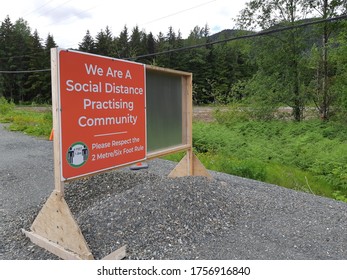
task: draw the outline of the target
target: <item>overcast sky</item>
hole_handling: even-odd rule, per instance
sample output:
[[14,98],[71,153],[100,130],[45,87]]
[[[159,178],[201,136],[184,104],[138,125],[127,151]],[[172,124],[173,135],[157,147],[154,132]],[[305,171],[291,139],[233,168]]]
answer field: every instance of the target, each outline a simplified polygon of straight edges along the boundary
[[132,29],[136,25],[147,33],[152,32],[156,37],[160,31],[166,34],[170,25],[176,33],[180,30],[184,39],[196,25],[203,27],[206,23],[210,28],[210,33],[212,34],[224,29],[232,29],[235,25],[234,19],[249,0],[175,0],[171,1],[145,0],[141,1],[129,0],[29,0],[9,0],[1,2],[0,17],[1,23],[8,14],[13,23],[20,17],[25,19],[34,32],[36,28],[41,38],[46,39],[48,33],[52,34],[59,47],[66,48],[77,48],[88,29],[93,37],[108,25],[114,36],[118,36],[126,24],[130,34]]

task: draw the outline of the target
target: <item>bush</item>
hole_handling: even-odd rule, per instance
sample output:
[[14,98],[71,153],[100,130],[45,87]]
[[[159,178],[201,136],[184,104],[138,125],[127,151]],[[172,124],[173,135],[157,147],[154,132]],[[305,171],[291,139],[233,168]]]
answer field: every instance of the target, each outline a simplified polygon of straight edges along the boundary
[[15,106],[13,102],[8,102],[4,97],[0,97],[0,115],[2,115],[4,116],[8,114],[13,111]]

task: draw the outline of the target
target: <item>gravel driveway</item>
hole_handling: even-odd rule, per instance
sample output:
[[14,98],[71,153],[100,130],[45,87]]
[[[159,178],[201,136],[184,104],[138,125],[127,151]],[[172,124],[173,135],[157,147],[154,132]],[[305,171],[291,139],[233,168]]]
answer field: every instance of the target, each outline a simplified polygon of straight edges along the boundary
[[[168,178],[167,174],[173,169],[175,163],[163,160],[154,160],[149,162],[149,170],[133,171],[127,168],[75,181],[67,185],[65,198],[89,245],[95,258],[99,259],[123,245],[127,244],[127,259],[254,259],[258,260],[293,259],[347,259],[347,204],[340,202],[255,181],[211,171],[213,179],[209,181],[202,177]],[[4,130],[4,125],[0,123],[0,259],[57,259],[53,255],[33,244],[22,234],[21,229],[28,229],[47,198],[53,189],[53,169],[52,142]]]

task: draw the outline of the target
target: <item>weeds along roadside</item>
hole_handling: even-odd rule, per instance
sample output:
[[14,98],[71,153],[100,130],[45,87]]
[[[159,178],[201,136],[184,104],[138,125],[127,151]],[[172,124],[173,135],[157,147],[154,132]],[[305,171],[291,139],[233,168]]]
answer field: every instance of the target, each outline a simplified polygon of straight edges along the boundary
[[[193,129],[193,146],[198,157],[208,169],[274,184],[285,187],[347,202],[347,130],[344,125],[337,122],[324,122],[314,119],[301,122],[274,119],[268,120],[255,120],[250,118],[248,112],[239,109],[235,110],[216,110],[216,121],[212,123],[200,122],[194,122]],[[173,155],[166,158],[178,161],[180,157]]]
[[48,139],[52,128],[52,115],[51,110],[37,110],[31,106],[24,106],[19,108],[12,103],[11,102],[7,102],[5,98],[1,97],[0,100],[0,122],[7,123],[6,128],[11,131],[18,131],[30,135],[46,139]]

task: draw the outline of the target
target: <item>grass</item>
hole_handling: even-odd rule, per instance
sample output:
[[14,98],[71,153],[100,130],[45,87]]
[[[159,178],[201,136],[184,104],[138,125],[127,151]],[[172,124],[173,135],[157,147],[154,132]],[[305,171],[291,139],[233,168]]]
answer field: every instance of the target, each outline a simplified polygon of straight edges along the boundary
[[[224,111],[217,114],[217,122],[213,123],[195,122],[193,126],[193,144],[195,152],[204,165],[209,169],[278,185],[285,187],[347,202],[347,127],[343,124],[336,122],[323,122],[313,119],[301,122],[278,120],[263,121],[251,120],[244,116],[231,116],[232,112]],[[167,159],[177,160],[176,156],[168,156]]]
[[[301,122],[278,120],[262,121],[249,119],[242,116],[238,119],[239,112],[231,111],[218,112],[216,116],[217,122],[212,124],[200,123],[194,123],[194,146],[200,154],[214,155],[206,157],[215,160],[217,157],[222,162],[229,158],[229,167],[224,169],[230,169],[229,173],[259,180],[298,190],[301,190],[341,200],[347,202],[347,128],[345,124],[337,122],[323,122],[313,119]],[[219,170],[221,163],[214,163]],[[228,165],[228,162],[221,165]]]
[[[344,192],[336,192],[332,183],[331,185],[325,180],[316,176],[308,171],[304,171],[292,166],[288,166],[277,163],[268,163],[255,159],[239,159],[231,156],[227,156],[222,153],[218,152],[211,153],[209,152],[206,153],[196,152],[197,156],[207,169],[247,178],[269,183],[296,190],[336,199],[339,195],[339,200],[346,201],[343,197]],[[177,162],[181,159],[182,155],[178,154],[165,156],[165,159],[172,160]]]

